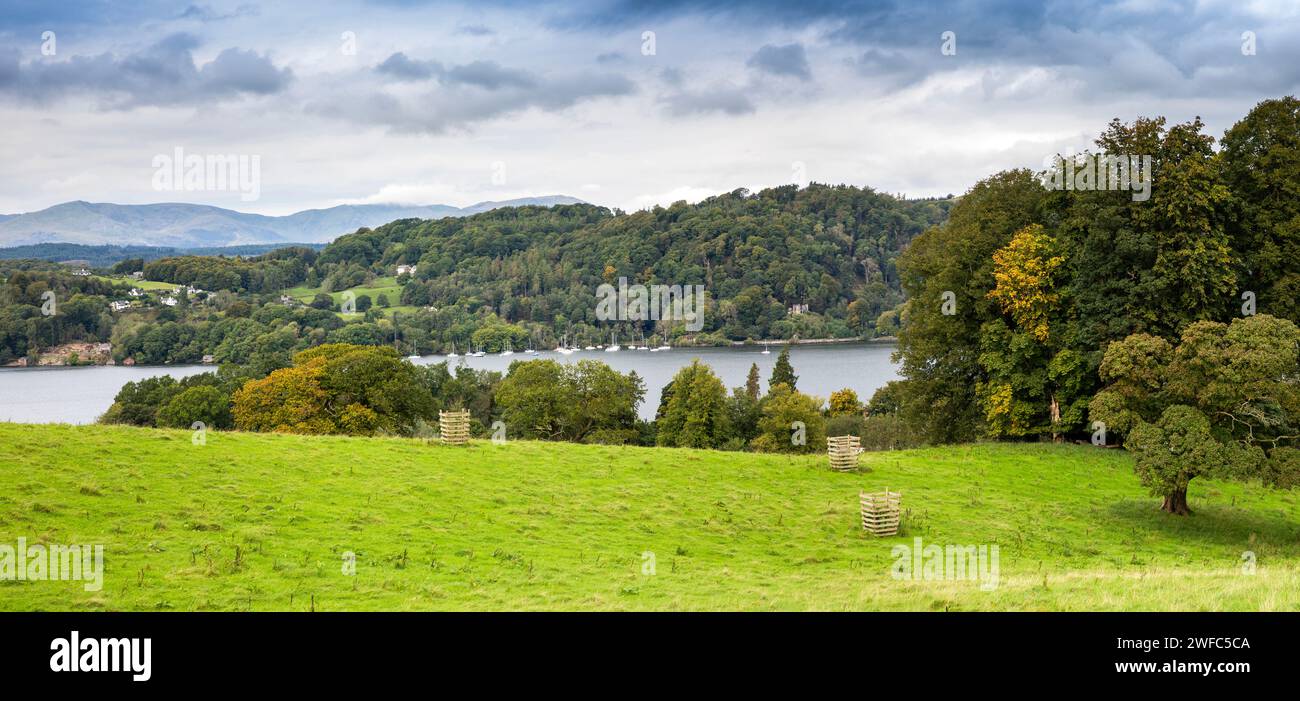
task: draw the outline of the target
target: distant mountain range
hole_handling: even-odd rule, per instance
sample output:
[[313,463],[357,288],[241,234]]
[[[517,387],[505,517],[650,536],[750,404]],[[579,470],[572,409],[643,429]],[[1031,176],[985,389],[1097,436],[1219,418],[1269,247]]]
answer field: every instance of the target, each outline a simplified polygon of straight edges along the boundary
[[395,220],[411,218],[430,219],[469,215],[502,207],[532,205],[546,206],[581,203],[577,198],[556,195],[480,203],[462,208],[439,204],[422,206],[390,204],[342,205],[324,209],[307,210],[284,216],[268,216],[203,205],[176,203],[129,205],[76,201],[59,204],[39,211],[21,214],[0,214],[0,247],[53,243],[153,246],[189,248],[290,243],[294,242],[323,243],[363,227],[375,227]]

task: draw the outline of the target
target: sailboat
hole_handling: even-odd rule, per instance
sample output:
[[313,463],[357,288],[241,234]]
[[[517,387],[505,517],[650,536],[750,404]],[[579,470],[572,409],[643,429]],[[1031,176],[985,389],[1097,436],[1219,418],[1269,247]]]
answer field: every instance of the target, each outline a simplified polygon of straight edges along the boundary
[[618,345],[616,341],[615,332],[611,330],[611,344],[604,349],[605,352],[618,352],[622,347]]
[[527,346],[524,352],[529,355],[536,355],[539,353],[533,347],[531,336],[528,341]]
[[451,351],[447,356],[449,358],[458,358],[460,357],[456,350],[455,343],[453,339],[451,346],[452,346]]
[[485,357],[485,351],[480,348],[479,350],[476,350],[468,354],[472,357]]
[[[407,360],[417,360],[421,358],[418,352],[418,347],[413,341],[410,345],[411,354],[407,356]],[[394,342],[396,347],[400,343],[398,339],[399,331],[395,326],[394,333]]]
[[505,349],[499,355],[503,357],[512,356],[514,353],[511,347],[511,343],[508,338],[505,343]]
[[570,355],[577,349],[572,347],[568,347],[567,338],[567,333],[562,338],[560,343],[557,347],[555,351],[563,355]]
[[770,354],[770,350],[768,347],[768,343],[764,341],[764,350],[760,353],[764,355],[768,355]]

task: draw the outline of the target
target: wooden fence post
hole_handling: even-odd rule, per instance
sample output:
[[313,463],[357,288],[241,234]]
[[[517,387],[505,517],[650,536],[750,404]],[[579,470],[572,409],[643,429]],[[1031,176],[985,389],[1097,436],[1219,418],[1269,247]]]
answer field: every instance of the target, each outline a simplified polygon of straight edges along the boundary
[[861,451],[859,436],[846,435],[827,437],[827,447],[831,469],[844,472],[856,469],[858,456]]
[[466,409],[461,411],[439,412],[439,426],[440,438],[443,444],[454,445],[463,445],[469,440],[469,426],[470,414]]
[[861,515],[863,528],[877,537],[891,536],[897,534],[901,518],[901,493],[891,492],[887,489],[881,493],[872,493],[860,492]]

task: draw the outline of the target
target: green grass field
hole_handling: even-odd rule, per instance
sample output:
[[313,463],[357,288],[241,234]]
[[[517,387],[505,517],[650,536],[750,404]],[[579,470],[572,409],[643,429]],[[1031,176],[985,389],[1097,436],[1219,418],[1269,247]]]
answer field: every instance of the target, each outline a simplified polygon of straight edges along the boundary
[[[1191,518],[1168,517],[1139,485],[1125,453],[1079,446],[985,444],[863,455],[861,473],[831,473],[822,458],[527,442],[446,447],[417,440],[209,433],[205,445],[192,445],[189,432],[94,426],[0,424],[0,543],[106,544],[104,589],[87,593],[80,582],[0,581],[0,610],[517,610],[1300,610],[1300,510],[1295,495],[1254,485],[1193,481]],[[901,581],[891,577],[891,546],[912,543],[915,536],[932,545],[999,545],[1000,581],[991,592],[970,581]],[[880,539],[864,534],[859,521],[858,490],[888,488],[904,494],[904,534]],[[356,575],[343,575],[344,552],[356,553]],[[1256,553],[1257,573],[1243,573],[1244,551]],[[651,552],[655,573],[642,573]]]
[[[336,306],[342,301],[344,292],[352,291],[356,296],[367,295],[371,298],[373,304],[386,316],[394,312],[401,314],[416,311],[419,307],[411,306],[398,306],[401,295],[401,286],[397,284],[395,276],[375,278],[372,285],[352,287],[347,290],[329,293]],[[320,287],[297,286],[286,290],[285,294],[306,304],[310,304],[316,294],[323,292]],[[379,294],[385,294],[392,306],[385,308],[378,308],[378,298]],[[357,315],[347,315],[339,313],[341,317],[347,319]]]
[[175,284],[163,282],[136,279],[129,276],[113,276],[109,277],[101,276],[93,276],[99,279],[114,283],[124,283],[144,290],[159,291],[173,291],[181,287]]

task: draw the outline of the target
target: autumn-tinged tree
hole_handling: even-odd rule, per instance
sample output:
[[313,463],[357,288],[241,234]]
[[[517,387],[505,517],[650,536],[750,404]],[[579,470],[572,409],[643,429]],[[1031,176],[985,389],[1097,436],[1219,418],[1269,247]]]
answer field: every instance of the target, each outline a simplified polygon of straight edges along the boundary
[[863,406],[854,390],[846,388],[831,393],[829,400],[829,416],[856,415],[861,414],[863,410]]
[[247,431],[318,434],[333,433],[336,425],[325,411],[326,393],[320,385],[323,361],[301,366],[277,370],[263,379],[250,381],[234,393],[232,412],[237,429]]
[[[1007,245],[993,253],[994,288],[987,294],[1001,314],[982,325],[980,363],[988,379],[976,384],[990,436],[1023,436],[1049,432],[1058,438],[1063,428],[1080,425],[1087,397],[1085,384],[1078,379],[1086,370],[1075,353],[1061,349],[1062,339],[1053,335],[1053,327],[1067,327],[1060,313],[1061,297],[1056,280],[1066,260],[1057,250],[1057,243],[1036,223],[1015,233]],[[1067,406],[1063,417],[1062,402]]]
[[975,185],[953,208],[948,222],[919,235],[899,260],[903,286],[910,299],[903,310],[907,321],[899,332],[899,354],[904,381],[902,415],[926,441],[945,442],[974,439],[984,432],[984,412],[976,392],[977,382],[986,376],[980,358],[983,323],[1002,314],[987,294],[994,287],[993,254],[1008,244],[1015,233],[1044,220],[1048,193],[1029,170],[1014,170],[992,176]]
[[1045,233],[1041,225],[1034,224],[1016,233],[1007,245],[993,254],[995,286],[988,294],[1013,321],[1017,327],[1028,333],[1040,343],[1047,343],[1050,333],[1050,320],[1061,298],[1055,287],[1055,277],[1065,258],[1055,253],[1055,241]]
[[293,367],[277,370],[263,379],[250,381],[234,394],[232,411],[236,427],[242,430],[317,434],[340,433],[367,435],[378,433],[410,434],[418,420],[433,418],[433,399],[415,367],[401,359],[393,348],[386,346],[360,346],[345,344],[326,344],[295,354]]

